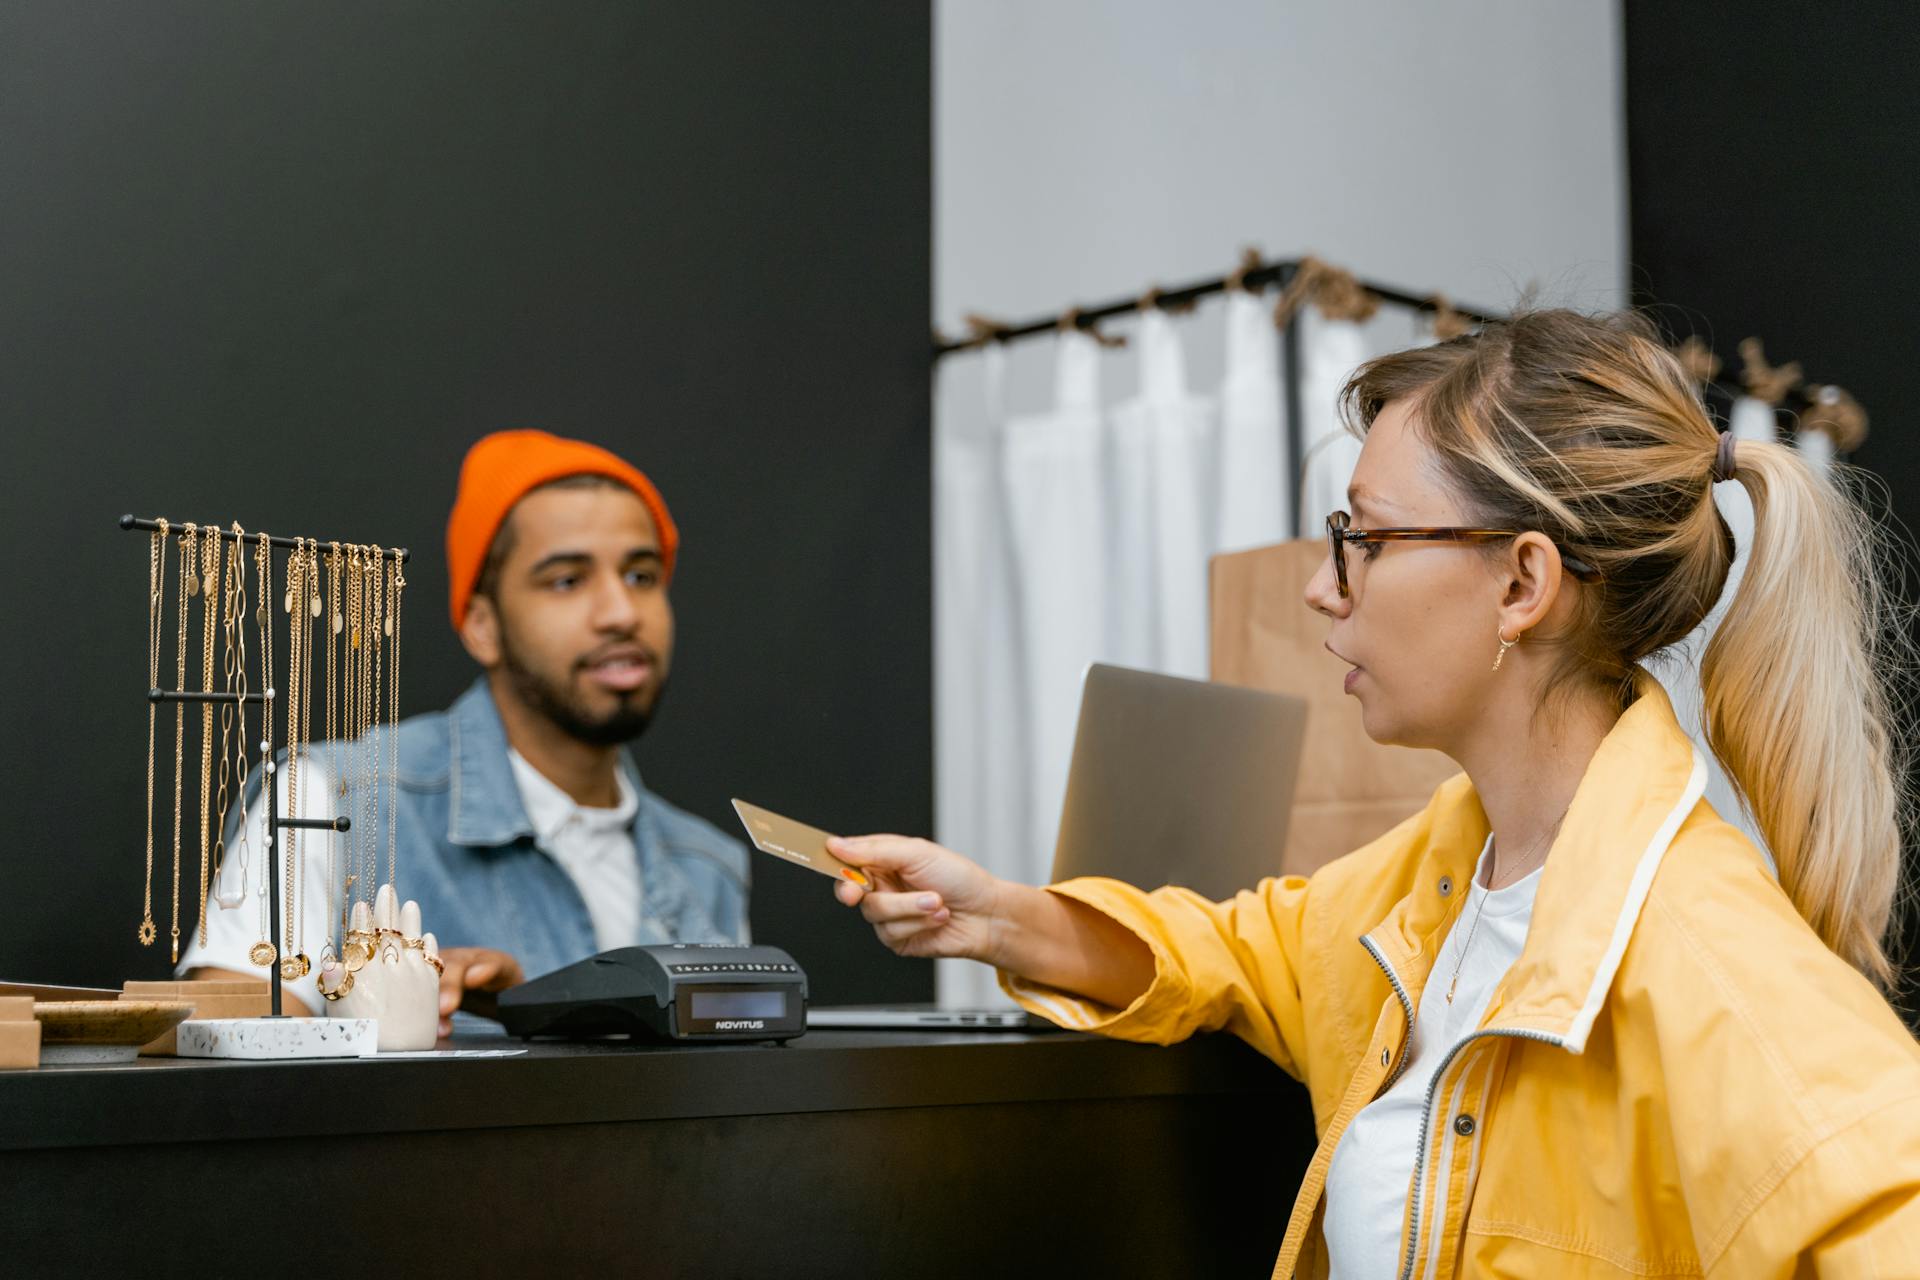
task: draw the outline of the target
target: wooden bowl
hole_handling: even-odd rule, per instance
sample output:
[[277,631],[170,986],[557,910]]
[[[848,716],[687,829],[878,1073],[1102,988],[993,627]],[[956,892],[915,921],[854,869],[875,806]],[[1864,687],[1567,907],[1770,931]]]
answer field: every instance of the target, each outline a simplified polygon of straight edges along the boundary
[[195,1006],[186,1001],[35,1001],[34,1013],[41,1026],[42,1062],[96,1062],[131,1061],[137,1057],[139,1048],[169,1031],[191,1015]]

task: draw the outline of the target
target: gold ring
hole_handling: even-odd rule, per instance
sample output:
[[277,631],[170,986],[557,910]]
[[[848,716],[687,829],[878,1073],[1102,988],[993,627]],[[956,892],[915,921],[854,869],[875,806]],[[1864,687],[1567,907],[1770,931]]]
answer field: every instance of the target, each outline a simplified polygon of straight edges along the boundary
[[350,972],[359,970],[374,954],[373,939],[374,935],[365,931],[354,930],[348,932],[342,954],[344,966]]

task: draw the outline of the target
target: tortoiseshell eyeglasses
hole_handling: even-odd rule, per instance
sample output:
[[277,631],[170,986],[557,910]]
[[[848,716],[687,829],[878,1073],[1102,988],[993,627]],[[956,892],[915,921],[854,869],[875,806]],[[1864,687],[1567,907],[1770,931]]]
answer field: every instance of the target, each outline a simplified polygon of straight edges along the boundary
[[[1521,531],[1462,527],[1418,527],[1367,529],[1350,528],[1350,516],[1345,511],[1334,511],[1326,520],[1331,555],[1341,599],[1350,595],[1345,552],[1347,546],[1395,542],[1488,542],[1520,536]],[[1600,573],[1587,562],[1569,555],[1562,548],[1562,563],[1573,577],[1586,582],[1600,581]]]

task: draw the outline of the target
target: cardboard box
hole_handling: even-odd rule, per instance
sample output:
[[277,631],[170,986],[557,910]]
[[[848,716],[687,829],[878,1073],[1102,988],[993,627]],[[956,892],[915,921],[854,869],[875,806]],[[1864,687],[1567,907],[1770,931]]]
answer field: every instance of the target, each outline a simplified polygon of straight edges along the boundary
[[[267,1016],[270,1012],[271,1000],[269,983],[263,979],[211,979],[186,981],[128,981],[119,996],[124,1000],[181,1000],[195,1004],[191,1019],[239,1018]],[[177,1051],[176,1031],[170,1031],[141,1049],[142,1056],[171,1056]]]
[[34,1000],[30,997],[0,997],[0,1069],[37,1068],[39,1064],[41,1027],[34,1015]]

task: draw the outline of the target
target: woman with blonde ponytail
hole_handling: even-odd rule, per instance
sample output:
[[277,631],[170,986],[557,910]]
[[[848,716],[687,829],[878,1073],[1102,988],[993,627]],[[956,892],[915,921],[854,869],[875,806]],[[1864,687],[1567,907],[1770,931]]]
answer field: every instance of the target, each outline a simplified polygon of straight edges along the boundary
[[[1899,977],[1885,949],[1900,879],[1905,763],[1894,733],[1907,652],[1906,621],[1879,580],[1872,525],[1849,495],[1782,446],[1717,434],[1689,378],[1640,319],[1538,310],[1440,344],[1372,360],[1349,381],[1343,403],[1364,444],[1345,511],[1328,515],[1328,559],[1307,589],[1371,737],[1446,752],[1463,768],[1413,819],[1309,877],[1270,878],[1224,902],[1093,878],[1036,888],[998,880],[964,857],[924,841],[873,835],[832,846],[876,883],[836,887],[897,953],[985,960],[1020,1003],[1069,1027],[1162,1044],[1205,1030],[1232,1030],[1307,1084],[1321,1141],[1285,1227],[1275,1277],[1920,1276],[1920,1048],[1884,999]],[[1693,633],[1721,598],[1735,549],[1712,488],[1731,479],[1751,493],[1756,526],[1745,572],[1701,663],[1707,735],[1765,838],[1772,860],[1703,800],[1707,767],[1643,663]]]

